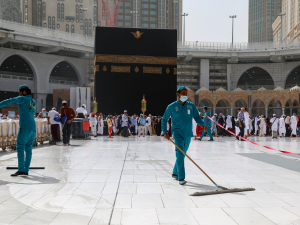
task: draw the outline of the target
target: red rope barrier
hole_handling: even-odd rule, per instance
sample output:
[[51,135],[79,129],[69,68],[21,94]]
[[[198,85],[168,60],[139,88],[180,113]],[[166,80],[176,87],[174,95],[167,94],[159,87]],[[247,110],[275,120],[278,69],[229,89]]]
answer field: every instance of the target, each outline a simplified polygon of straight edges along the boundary
[[[258,146],[259,146],[269,149],[269,150],[273,150],[278,151],[285,154],[298,155],[300,155],[300,154],[298,154],[286,151],[279,150],[266,146],[264,146],[255,142],[253,142],[249,140],[239,136],[232,132],[228,130],[226,131],[230,133],[231,133],[231,134],[240,138],[243,140],[247,141]],[[226,130],[223,126],[214,121],[211,117],[207,116],[210,120],[220,127]]]

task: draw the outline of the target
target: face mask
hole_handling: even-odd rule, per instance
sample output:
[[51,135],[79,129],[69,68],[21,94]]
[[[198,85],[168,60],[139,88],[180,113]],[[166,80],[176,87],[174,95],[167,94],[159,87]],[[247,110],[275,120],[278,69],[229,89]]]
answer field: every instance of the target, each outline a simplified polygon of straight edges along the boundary
[[187,96],[180,96],[180,101],[185,102],[189,99],[188,98]]

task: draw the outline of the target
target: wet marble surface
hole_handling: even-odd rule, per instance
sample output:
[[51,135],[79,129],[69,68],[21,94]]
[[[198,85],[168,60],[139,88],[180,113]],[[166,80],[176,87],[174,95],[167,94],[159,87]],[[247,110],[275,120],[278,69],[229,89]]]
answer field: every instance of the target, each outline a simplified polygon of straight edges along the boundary
[[[160,137],[153,136],[143,138],[131,137],[127,139],[100,137],[89,140],[80,140],[72,141],[73,146],[40,146],[33,151],[32,166],[45,166],[46,170],[38,170],[30,171],[29,177],[10,177],[11,171],[5,170],[6,166],[17,166],[17,152],[0,152],[0,224],[49,224],[53,225],[62,224],[82,225],[109,224],[183,224],[225,225],[238,224],[242,225],[253,224],[268,224],[293,225],[300,224],[300,173],[240,155],[235,153],[260,153],[275,154],[283,158],[299,162],[300,168],[300,160],[278,152],[258,147],[250,143],[236,141],[232,138],[217,138],[215,142],[208,142],[206,137],[201,141],[192,141],[188,153],[219,185],[230,187],[255,187],[257,191],[238,193],[193,197],[188,195],[198,190],[214,190],[215,188],[205,176],[186,158],[186,178],[188,182],[185,186],[181,186],[171,176],[172,169],[175,159],[174,148],[171,143]],[[272,140],[268,138],[252,138],[253,141],[278,149],[290,151],[300,154],[300,139],[286,139]]]

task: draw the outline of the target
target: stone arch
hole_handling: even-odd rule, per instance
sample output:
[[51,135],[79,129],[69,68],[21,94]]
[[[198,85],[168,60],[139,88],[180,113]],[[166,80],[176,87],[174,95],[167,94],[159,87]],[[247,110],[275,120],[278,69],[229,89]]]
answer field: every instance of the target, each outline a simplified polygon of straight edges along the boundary
[[[5,56],[7,57],[0,59],[0,71],[1,69],[1,65],[2,67],[5,62],[6,64],[6,61],[14,58],[17,57],[17,60],[19,57],[22,61],[23,59],[29,67],[32,72],[34,84],[34,88],[33,88],[32,92],[35,93],[37,89],[36,90],[37,81],[36,68],[34,62],[33,62],[28,58],[19,53],[16,54],[14,53],[10,54]],[[26,81],[23,82],[26,83]]]
[[222,113],[224,115],[229,115],[230,113],[230,106],[231,108],[230,102],[226,99],[223,98],[219,100],[218,101],[216,104],[216,112],[217,114]]
[[264,115],[265,113],[265,107],[266,109],[264,101],[258,98],[254,100],[252,104],[251,110],[251,114],[253,117],[258,116]]
[[282,114],[282,104],[280,100],[276,98],[273,98],[269,103],[267,107],[268,107],[268,115],[265,116],[270,117],[272,117],[273,114],[276,114],[278,116]]
[[74,69],[75,72],[78,80],[78,86],[81,86],[82,84],[82,79],[79,72],[77,68],[73,63],[68,60],[58,60],[54,62],[48,67],[50,68],[48,68],[46,80],[49,81],[52,71],[57,65],[63,62],[64,62],[70,65],[72,69]]
[[237,87],[242,89],[245,90],[249,89],[252,90],[256,90],[260,88],[262,86],[266,88],[271,90],[274,89],[274,81],[272,77],[269,72],[262,68],[256,66],[251,68],[250,68],[243,73],[239,78],[237,83]]
[[285,105],[285,114],[287,115],[291,115],[295,112],[298,116],[299,112],[299,103],[295,98],[291,98],[289,99],[288,99]]
[[199,107],[202,107],[207,106],[209,108],[213,108],[213,104],[211,100],[207,98],[203,98],[205,99],[201,99],[199,103]]
[[246,107],[244,108],[248,107],[248,104],[246,103],[247,102],[242,99],[239,99],[235,101],[233,107],[235,108],[237,108]]
[[298,84],[300,84],[300,65],[299,65],[295,67],[287,74],[285,81],[285,85],[284,83],[286,89],[289,89],[293,87]]
[[230,105],[230,104],[228,100],[223,98],[221,99],[217,102],[216,107],[228,107],[229,109]]

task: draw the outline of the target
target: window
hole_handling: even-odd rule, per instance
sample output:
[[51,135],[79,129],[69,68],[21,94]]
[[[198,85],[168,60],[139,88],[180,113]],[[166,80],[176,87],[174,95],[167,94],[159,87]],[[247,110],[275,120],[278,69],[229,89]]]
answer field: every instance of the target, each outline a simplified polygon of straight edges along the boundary
[[57,28],[59,29],[60,28],[60,24],[57,24]]
[[71,21],[72,24],[74,21],[74,19],[69,20]]
[[125,16],[125,20],[132,20],[132,16]]
[[123,22],[118,22],[117,25],[119,26],[123,26]]
[[149,21],[149,18],[147,17],[142,17],[142,21]]
[[82,0],[79,1],[82,3]]
[[38,26],[42,26],[41,21],[41,4],[38,4]]
[[74,33],[74,25],[72,25],[71,28],[71,33]]
[[131,10],[129,9],[125,9],[125,13],[131,13]]
[[97,8],[98,7],[94,6],[94,22],[96,25],[97,21]]
[[79,7],[80,6],[76,5],[76,22],[79,22]]
[[94,0],[94,4],[97,4],[97,0]]
[[149,27],[149,24],[145,23],[142,23],[142,27],[147,28]]
[[25,0],[24,9],[25,7],[25,23],[28,23],[28,0]]
[[150,24],[150,28],[157,28],[157,24]]
[[132,26],[132,23],[130,22],[125,22],[125,26]]
[[[80,11],[80,23],[84,22],[83,21],[83,14],[81,9]],[[82,5],[80,5],[79,9],[83,8],[82,7]]]
[[149,4],[142,4],[142,8],[149,8]]
[[150,2],[157,2],[157,0],[150,0]]
[[132,3],[128,2],[125,2],[125,7],[132,7]]
[[43,27],[47,27],[47,24],[45,23],[44,22]]
[[85,19],[85,33],[83,34],[88,35],[88,21],[89,20]]
[[96,27],[94,25],[93,28],[94,32],[96,29]]
[[157,15],[157,11],[150,11],[150,15]]
[[124,18],[124,16],[123,15],[119,15],[118,18],[119,20],[123,20]]
[[55,17],[52,17],[52,29],[55,30]]
[[147,10],[142,10],[142,14],[147,15],[149,15],[149,11]]
[[92,36],[92,21],[93,20],[89,19],[89,36]]
[[46,20],[46,12],[45,8],[46,6],[45,2],[43,2],[43,20]]
[[49,15],[48,20],[48,28],[51,29],[51,17]]
[[150,17],[150,21],[153,22],[157,22],[157,18],[155,17]]
[[64,4],[61,4],[61,21],[64,21]]
[[153,9],[157,9],[157,5],[155,4],[150,4],[150,8]]
[[80,28],[82,31],[84,29],[83,25],[81,25]]
[[66,28],[66,32],[69,32],[69,25],[67,23]]
[[60,21],[60,14],[61,16],[60,7],[60,3],[58,3],[57,6],[57,21]]

